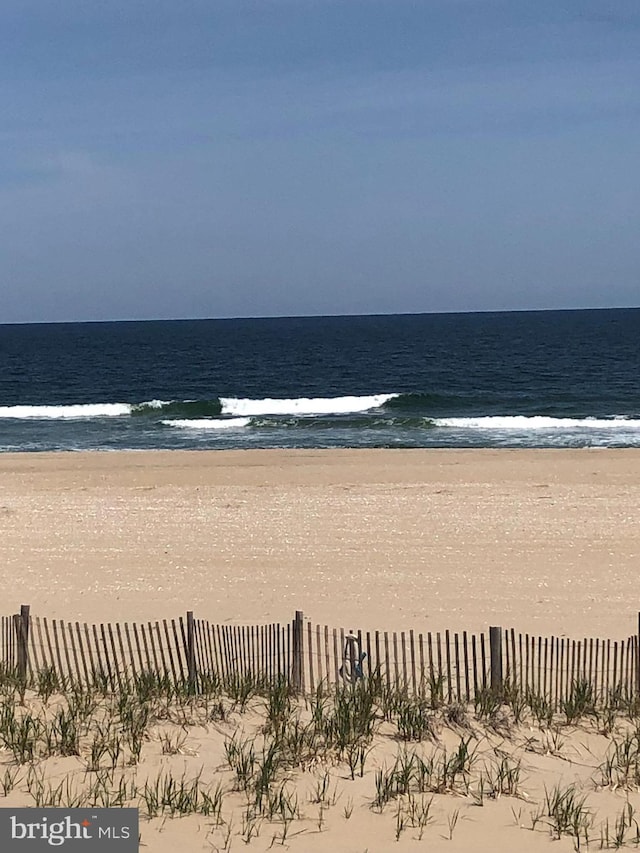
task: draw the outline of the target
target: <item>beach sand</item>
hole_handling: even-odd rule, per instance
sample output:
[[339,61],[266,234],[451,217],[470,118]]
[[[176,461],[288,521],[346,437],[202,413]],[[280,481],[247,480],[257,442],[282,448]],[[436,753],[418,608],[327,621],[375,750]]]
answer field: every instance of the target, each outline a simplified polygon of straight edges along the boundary
[[[34,615],[86,621],[145,620],[179,616],[189,609],[206,620],[239,624],[290,620],[297,608],[317,622],[350,628],[486,631],[489,624],[542,634],[625,638],[637,628],[640,488],[640,454],[632,450],[521,451],[511,450],[147,452],[0,455],[0,576],[3,613],[10,614],[26,602]],[[142,822],[142,849],[162,853],[248,849],[384,853],[391,850],[499,851],[574,850],[571,838],[554,841],[544,820],[532,828],[532,819],[544,805],[545,788],[573,783],[586,796],[601,829],[606,816],[613,822],[627,800],[640,809],[639,793],[596,789],[597,770],[612,742],[592,722],[554,732],[528,724],[503,735],[476,728],[477,770],[503,754],[523,763],[519,796],[485,799],[481,807],[472,796],[436,795],[422,842],[416,827],[399,830],[393,802],[381,815],[371,810],[376,770],[391,765],[402,746],[388,736],[376,736],[363,778],[351,781],[344,765],[317,767],[289,776],[289,789],[297,791],[302,815],[283,844],[279,823],[264,823],[258,836],[245,845],[242,794],[227,794],[226,801],[234,806],[232,832],[202,816]],[[246,716],[230,709],[225,722],[188,727],[155,725],[136,772],[139,781],[165,771],[230,784],[229,771],[222,772],[225,739],[240,731],[251,736],[260,724],[259,704]],[[84,758],[48,758],[42,766],[48,784],[59,785],[71,771],[84,780]],[[322,809],[312,800],[327,771],[335,801]],[[466,731],[443,727],[437,746],[454,750]],[[3,804],[32,805],[21,776]],[[160,746],[163,728],[182,746],[175,756],[164,754]],[[0,773],[13,772],[9,752],[0,749]],[[434,743],[410,746],[428,755]]]
[[38,615],[86,621],[174,618],[189,609],[205,620],[239,623],[289,621],[297,608],[315,622],[337,626],[395,630],[485,630],[490,623],[534,633],[585,636],[627,637],[636,628],[640,599],[636,577],[640,558],[640,453],[633,450],[354,450],[5,454],[0,456],[0,571],[4,613],[13,612],[24,602]]

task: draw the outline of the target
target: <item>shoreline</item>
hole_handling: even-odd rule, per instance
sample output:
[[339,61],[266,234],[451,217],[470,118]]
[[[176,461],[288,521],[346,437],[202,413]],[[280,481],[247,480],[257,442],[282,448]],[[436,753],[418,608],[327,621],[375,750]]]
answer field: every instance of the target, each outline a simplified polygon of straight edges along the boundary
[[411,449],[92,451],[0,454],[0,528],[2,535],[0,575],[8,614],[28,602],[34,615],[91,622],[174,618],[189,609],[203,619],[243,625],[290,620],[299,608],[315,623],[375,630],[485,630],[491,624],[539,634],[617,638],[637,630],[638,597],[634,585],[640,542],[635,526],[640,513],[640,454],[633,449],[432,449]]

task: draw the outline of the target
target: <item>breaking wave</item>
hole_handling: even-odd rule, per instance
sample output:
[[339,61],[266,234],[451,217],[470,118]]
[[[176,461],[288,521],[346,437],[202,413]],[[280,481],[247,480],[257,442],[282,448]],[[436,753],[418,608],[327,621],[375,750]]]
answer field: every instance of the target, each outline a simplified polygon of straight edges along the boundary
[[259,399],[237,398],[220,398],[223,414],[246,416],[277,415],[282,416],[293,415],[304,416],[338,414],[346,414],[364,412],[381,407],[397,394],[380,394],[367,396],[349,396],[329,398],[299,398],[283,399],[271,398]]
[[96,403],[90,404],[42,406],[22,405],[0,407],[0,418],[5,419],[84,419],[114,417],[122,417],[131,413],[131,406],[124,403]]
[[512,430],[547,430],[560,429],[627,430],[640,429],[640,419],[633,419],[622,417],[600,418],[570,418],[538,416],[488,416],[486,417],[470,417],[436,418],[433,422],[435,426],[446,427],[453,427],[465,429]]
[[163,425],[185,429],[212,430],[242,428],[248,426],[250,422],[250,418],[239,418],[215,419],[176,419],[162,420]]
[[130,413],[135,416],[181,416],[185,418],[210,418],[222,414],[222,406],[219,399],[215,398],[211,400],[176,400],[172,401],[154,400],[133,405]]

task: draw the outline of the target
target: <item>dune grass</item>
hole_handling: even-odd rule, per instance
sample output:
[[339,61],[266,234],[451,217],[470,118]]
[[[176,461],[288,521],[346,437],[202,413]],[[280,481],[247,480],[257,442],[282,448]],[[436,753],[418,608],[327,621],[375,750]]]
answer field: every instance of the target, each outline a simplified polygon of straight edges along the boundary
[[[478,808],[505,796],[530,807],[530,829],[556,838],[571,837],[576,849],[598,842],[602,850],[640,845],[640,828],[632,805],[599,821],[587,798],[601,789],[637,790],[640,785],[640,711],[637,699],[617,690],[600,697],[588,682],[578,681],[557,713],[546,698],[508,683],[500,694],[484,689],[471,704],[446,704],[443,678],[435,675],[415,696],[406,688],[390,687],[377,675],[334,690],[321,684],[311,696],[297,696],[284,676],[270,680],[252,673],[222,679],[213,674],[203,677],[195,695],[189,684],[147,673],[122,679],[114,692],[99,675],[88,685],[60,679],[53,670],[41,670],[25,684],[12,671],[0,672],[0,795],[15,804],[43,807],[80,807],[137,806],[146,820],[199,814],[220,831],[220,849],[229,849],[234,838],[248,845],[267,831],[272,842],[283,845],[298,832],[326,831],[329,813],[347,822],[358,808],[383,817],[392,813],[394,837],[420,839],[439,821],[441,834],[450,839],[459,826],[460,805],[435,817],[444,797]],[[590,791],[573,784],[545,789],[534,803],[523,792],[527,753],[563,756],[564,734],[580,726],[610,739],[604,760],[595,767]],[[223,741],[220,764],[196,766],[197,752],[190,745],[192,732],[218,732]],[[51,758],[72,761],[72,770],[60,778],[49,771]],[[348,792],[359,781],[369,792],[364,799]],[[187,756],[193,769],[179,769],[170,761]],[[300,784],[306,773],[312,784],[304,795]],[[164,757],[160,764],[147,759],[152,754]]]

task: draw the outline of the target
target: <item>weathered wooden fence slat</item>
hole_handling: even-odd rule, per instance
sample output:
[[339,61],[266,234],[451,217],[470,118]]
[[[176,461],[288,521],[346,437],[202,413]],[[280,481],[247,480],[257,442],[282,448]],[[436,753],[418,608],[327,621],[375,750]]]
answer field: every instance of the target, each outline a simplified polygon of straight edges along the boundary
[[478,678],[478,660],[476,636],[477,635],[473,634],[471,640],[472,638],[472,655],[473,675],[474,695],[478,694],[480,690],[480,682]]
[[324,643],[325,663],[325,667],[327,675],[327,680],[330,684],[334,679],[331,678],[330,653],[329,640],[329,628],[326,624],[324,627]]
[[446,629],[444,642],[445,644],[446,677],[447,693],[447,701],[451,704],[453,697],[452,688],[453,684],[450,649],[450,633]]
[[158,642],[158,648],[160,651],[160,659],[162,662],[162,673],[165,678],[170,679],[171,677],[167,664],[167,660],[169,656],[169,648],[166,649],[167,654],[165,656],[165,649],[164,644],[162,641],[162,632],[160,629],[160,622],[155,622],[156,635]]
[[337,629],[334,628],[332,633],[333,641],[334,669],[334,675],[335,681],[333,683],[338,684],[340,679],[339,673],[340,665],[340,654],[338,646],[338,634]]
[[416,664],[415,649],[414,630],[409,630],[409,654],[411,678],[412,692],[414,696],[417,695]]

